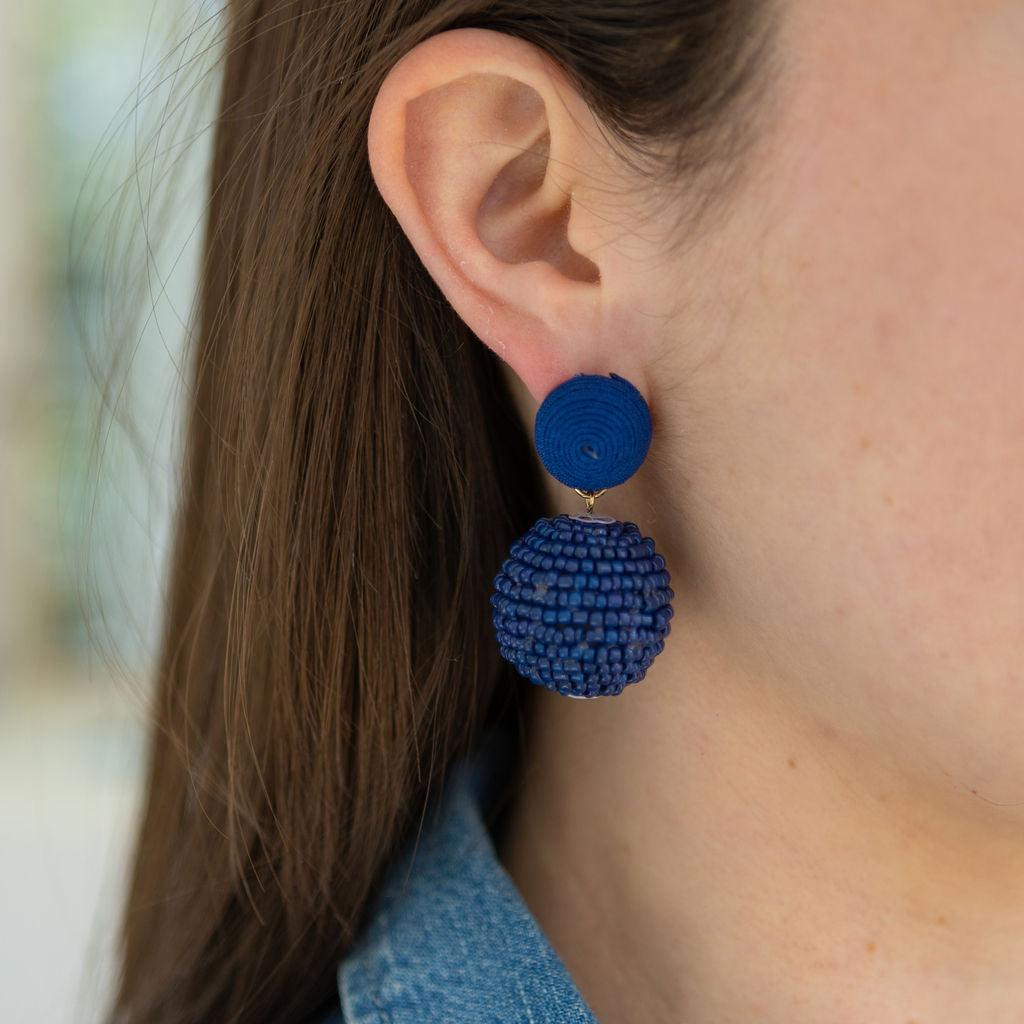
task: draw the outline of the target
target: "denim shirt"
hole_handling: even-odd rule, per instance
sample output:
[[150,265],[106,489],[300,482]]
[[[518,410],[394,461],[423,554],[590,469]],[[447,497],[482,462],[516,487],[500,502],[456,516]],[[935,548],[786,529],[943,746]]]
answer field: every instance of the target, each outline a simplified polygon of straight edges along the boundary
[[513,751],[511,736],[492,730],[471,757],[457,765],[446,782],[437,814],[429,816],[420,835],[391,868],[367,925],[337,972],[342,1015],[330,1018],[337,1024],[590,1024],[598,1024],[565,967],[535,921],[499,860],[484,820],[508,776]]

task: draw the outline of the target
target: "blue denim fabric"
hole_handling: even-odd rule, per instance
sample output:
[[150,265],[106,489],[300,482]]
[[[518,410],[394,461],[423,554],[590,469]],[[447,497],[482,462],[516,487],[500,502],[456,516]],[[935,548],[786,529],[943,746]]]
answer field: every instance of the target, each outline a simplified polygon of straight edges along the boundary
[[540,929],[498,858],[484,818],[507,775],[513,754],[509,736],[492,731],[471,758],[458,765],[448,779],[437,816],[429,817],[419,838],[392,867],[368,925],[337,972],[344,1024],[596,1024],[596,1019],[571,980],[568,971]]

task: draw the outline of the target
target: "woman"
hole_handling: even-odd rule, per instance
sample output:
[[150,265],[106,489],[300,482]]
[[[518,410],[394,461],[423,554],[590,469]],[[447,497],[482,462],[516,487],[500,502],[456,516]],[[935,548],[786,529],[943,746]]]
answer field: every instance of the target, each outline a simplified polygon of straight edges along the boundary
[[[1011,0],[577,3],[363,0],[334,5],[230,3],[225,75],[217,128],[183,492],[159,680],[148,796],[125,919],[123,976],[114,1016],[119,1021],[484,1020],[947,1022],[1024,1020],[1024,657],[1024,415],[1022,408],[1024,293],[1024,6]],[[631,480],[602,497],[599,512],[638,523],[668,561],[675,596],[672,632],[646,678],[617,696],[577,702],[523,682],[499,656],[490,623],[492,578],[511,544],[539,515],[581,511],[579,498],[542,474],[528,433],[540,401],[571,375],[615,373],[637,386],[653,415],[651,454]]]

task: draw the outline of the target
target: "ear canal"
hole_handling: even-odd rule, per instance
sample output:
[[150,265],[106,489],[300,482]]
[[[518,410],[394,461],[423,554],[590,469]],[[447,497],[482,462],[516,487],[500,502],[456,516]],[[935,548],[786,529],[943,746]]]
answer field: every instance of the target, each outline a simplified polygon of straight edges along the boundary
[[508,162],[501,170],[481,202],[477,216],[477,231],[482,241],[497,258],[509,263],[520,263],[541,260],[555,266],[566,278],[588,283],[599,282],[599,271],[595,264],[575,251],[569,243],[568,231],[572,202],[570,193],[559,206],[546,202],[543,189],[548,173],[550,134],[546,130],[531,147]]

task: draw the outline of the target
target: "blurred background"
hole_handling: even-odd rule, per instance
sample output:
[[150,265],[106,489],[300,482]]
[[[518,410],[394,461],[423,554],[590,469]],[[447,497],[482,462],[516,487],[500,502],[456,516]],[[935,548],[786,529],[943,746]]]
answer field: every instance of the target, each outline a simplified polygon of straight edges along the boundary
[[111,979],[111,951],[144,762],[144,724],[178,459],[183,358],[192,308],[206,186],[210,118],[216,95],[218,6],[193,0],[0,0],[0,1019],[5,1023],[99,1021]]

